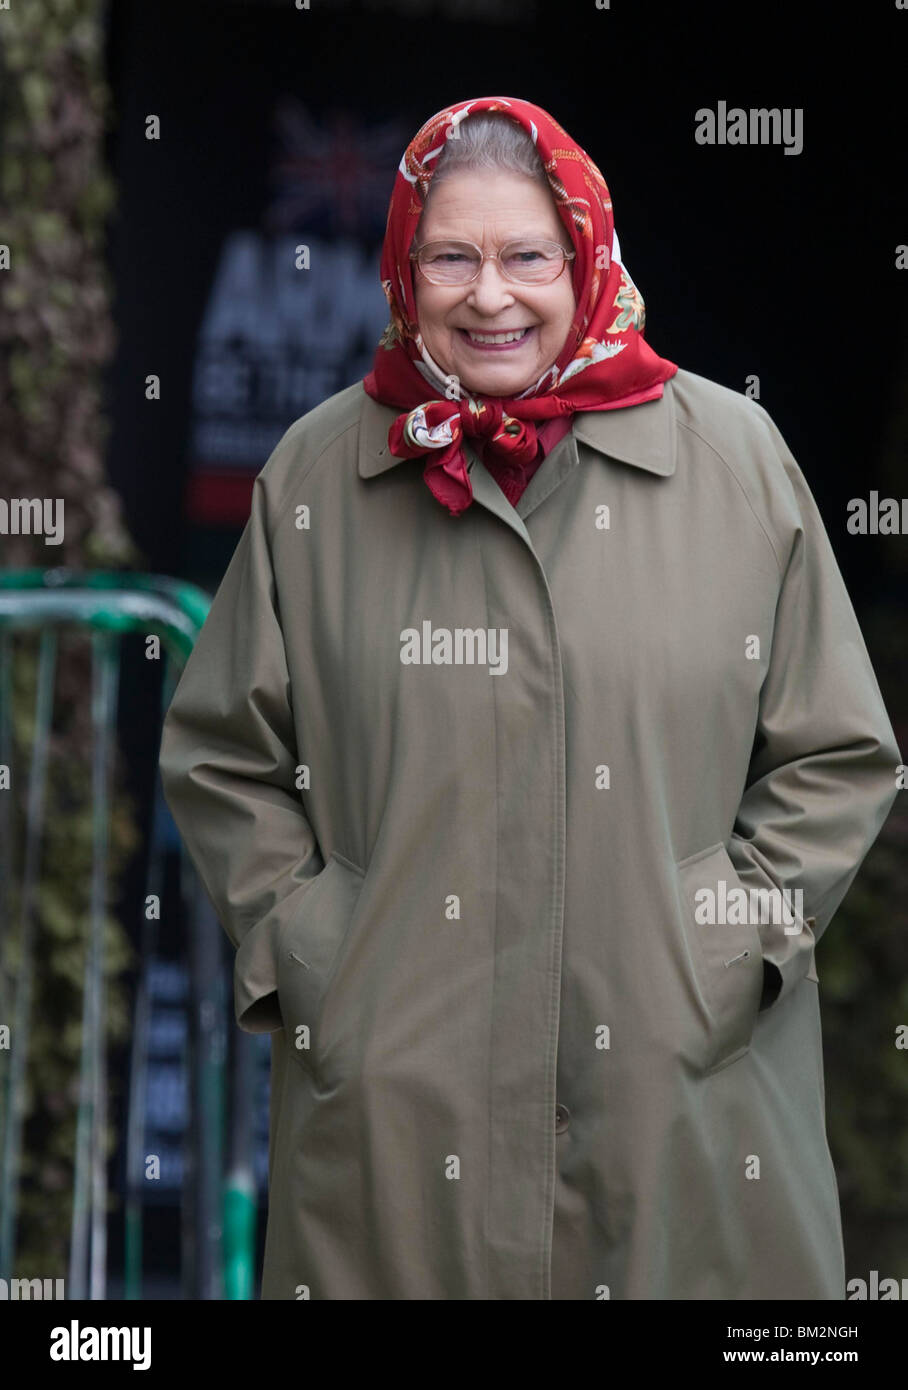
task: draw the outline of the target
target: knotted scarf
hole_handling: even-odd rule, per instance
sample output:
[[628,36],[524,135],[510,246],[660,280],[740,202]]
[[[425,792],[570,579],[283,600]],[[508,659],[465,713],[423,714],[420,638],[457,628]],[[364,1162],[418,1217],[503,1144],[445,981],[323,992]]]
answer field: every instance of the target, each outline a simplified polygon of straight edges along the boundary
[[[379,272],[391,315],[363,387],[375,400],[404,409],[389,429],[388,444],[395,457],[427,456],[423,478],[434,495],[456,517],[471,504],[473,496],[463,444],[465,436],[482,441],[484,458],[507,464],[512,474],[533,463],[539,451],[536,422],[583,411],[623,408],[658,398],[678,365],[658,356],[644,340],[645,304],[621,259],[609,190],[596,164],[545,110],[517,98],[487,97],[458,103],[437,113],[419,130],[403,155],[393,186]],[[529,133],[541,158],[555,203],[576,252],[572,270],[576,311],[561,353],[543,375],[514,399],[480,395],[469,391],[432,361],[419,330],[409,254],[439,156],[462,121],[472,114],[495,111],[505,113]]]

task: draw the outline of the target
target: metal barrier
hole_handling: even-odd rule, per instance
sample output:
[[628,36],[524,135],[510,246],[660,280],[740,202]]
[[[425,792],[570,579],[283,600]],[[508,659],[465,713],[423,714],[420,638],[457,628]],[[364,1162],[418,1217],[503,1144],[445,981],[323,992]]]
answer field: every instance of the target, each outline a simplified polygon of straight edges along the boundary
[[[34,911],[41,855],[58,626],[86,630],[92,643],[92,880],[82,1004],[82,1033],[67,1298],[106,1298],[107,1162],[103,1144],[106,1121],[105,983],[102,952],[108,857],[108,824],[122,637],[134,633],[159,637],[164,658],[160,717],[170,703],[180,673],[210,608],[210,597],[195,586],[162,576],[131,573],[28,569],[0,571],[0,764],[11,764],[12,632],[25,629],[40,632],[34,733],[29,774],[19,927],[19,970],[13,983],[7,964],[11,846],[9,797],[0,795],[0,1020],[12,1019],[13,1042],[0,1091],[0,1278],[12,1278],[19,1207],[26,1076],[34,974]],[[193,906],[188,913],[192,1051],[190,1074],[190,1217],[194,1231],[181,1244],[192,1266],[190,1297],[250,1298],[253,1288],[256,1190],[252,1170],[250,1052],[238,1038],[230,1091],[230,1171],[224,1179],[225,1049],[222,1036],[224,1001],[218,991],[224,948],[223,935],[186,854],[181,854],[181,895],[188,904],[187,878],[196,885]],[[126,1130],[125,1297],[142,1297],[143,1208],[145,1191],[144,1128],[149,1032],[149,970],[159,939],[155,917],[141,912],[138,981],[133,1016]],[[162,900],[166,807],[157,770],[146,891]]]

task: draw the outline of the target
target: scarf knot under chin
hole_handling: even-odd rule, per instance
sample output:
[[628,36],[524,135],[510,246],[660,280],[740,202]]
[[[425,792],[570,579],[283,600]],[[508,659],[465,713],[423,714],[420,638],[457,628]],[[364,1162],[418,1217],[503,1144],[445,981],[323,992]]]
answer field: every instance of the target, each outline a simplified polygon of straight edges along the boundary
[[398,416],[391,426],[388,438],[390,453],[402,458],[428,455],[424,476],[428,487],[454,516],[470,505],[472,494],[462,442],[464,435],[484,441],[484,456],[514,466],[517,472],[537,459],[539,444],[536,428],[531,420],[520,420],[505,413],[500,399],[492,398],[430,401]]

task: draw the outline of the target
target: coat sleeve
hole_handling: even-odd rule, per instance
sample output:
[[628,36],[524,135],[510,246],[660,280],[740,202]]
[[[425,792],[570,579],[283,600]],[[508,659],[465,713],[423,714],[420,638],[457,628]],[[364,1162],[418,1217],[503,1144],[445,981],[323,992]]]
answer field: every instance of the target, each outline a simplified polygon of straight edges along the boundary
[[797,519],[777,605],[769,667],[761,690],[757,727],[749,770],[727,851],[744,886],[782,890],[795,911],[795,924],[760,923],[764,961],[763,1010],[788,994],[810,969],[814,948],[843,899],[897,796],[896,769],[902,759],[860,629],[821,517],[803,474],[768,414],[758,406],[793,493]]
[[291,708],[290,683],[266,525],[264,482],[260,474],[254,484],[251,513],[184,670],[163,722],[159,763],[165,797],[190,855],[236,953],[234,968],[235,1011],[238,1024],[249,1033],[271,1032],[283,1027],[276,990],[276,951],[278,930],[296,911],[312,880],[325,865],[295,786],[298,759]]

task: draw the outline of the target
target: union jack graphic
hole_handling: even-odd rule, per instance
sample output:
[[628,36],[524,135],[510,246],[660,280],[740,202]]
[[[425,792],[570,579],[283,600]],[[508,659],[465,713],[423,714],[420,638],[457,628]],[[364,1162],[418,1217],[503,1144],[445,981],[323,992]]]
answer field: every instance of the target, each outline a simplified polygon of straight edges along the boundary
[[408,136],[399,120],[373,126],[348,110],[334,108],[320,125],[298,98],[285,96],[276,104],[273,120],[276,147],[269,176],[272,196],[263,218],[265,230],[273,233],[312,230],[359,235],[384,232],[389,199],[402,149],[406,147]]

